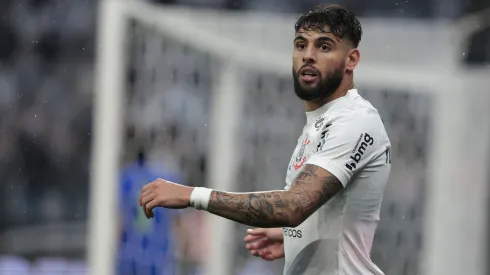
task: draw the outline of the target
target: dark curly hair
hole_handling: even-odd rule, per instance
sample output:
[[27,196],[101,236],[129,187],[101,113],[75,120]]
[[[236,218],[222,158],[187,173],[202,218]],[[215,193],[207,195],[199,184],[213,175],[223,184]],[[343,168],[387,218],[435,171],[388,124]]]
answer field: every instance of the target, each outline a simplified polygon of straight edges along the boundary
[[325,27],[329,28],[329,32],[339,38],[351,41],[354,47],[358,47],[362,36],[362,28],[360,23],[352,11],[338,5],[319,5],[300,16],[295,25],[295,30],[297,34],[302,29],[306,31],[319,31],[326,32]]

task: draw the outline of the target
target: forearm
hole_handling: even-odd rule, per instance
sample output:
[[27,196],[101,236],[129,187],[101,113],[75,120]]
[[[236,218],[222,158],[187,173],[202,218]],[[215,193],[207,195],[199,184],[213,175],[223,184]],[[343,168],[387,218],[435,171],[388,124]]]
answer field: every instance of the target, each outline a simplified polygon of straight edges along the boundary
[[216,215],[241,223],[252,226],[268,228],[273,227],[295,227],[299,225],[334,195],[342,189],[342,186],[338,179],[327,171],[314,165],[306,165],[288,190],[280,191],[257,192],[247,193],[233,193],[213,190],[206,194],[200,201],[205,200],[206,207],[203,208]]
[[296,196],[291,191],[273,191],[245,193],[233,193],[218,191],[213,191],[210,198],[207,211],[216,215],[250,226],[267,228],[274,227],[294,227],[298,225],[302,222],[301,217],[302,207],[299,203]]

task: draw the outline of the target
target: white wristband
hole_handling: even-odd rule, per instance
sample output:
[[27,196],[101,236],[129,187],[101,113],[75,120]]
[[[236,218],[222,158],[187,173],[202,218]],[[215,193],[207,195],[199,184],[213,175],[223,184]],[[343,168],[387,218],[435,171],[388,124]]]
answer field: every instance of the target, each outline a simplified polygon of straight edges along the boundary
[[213,190],[211,189],[200,187],[195,187],[191,194],[190,199],[190,205],[199,210],[207,210],[209,201]]

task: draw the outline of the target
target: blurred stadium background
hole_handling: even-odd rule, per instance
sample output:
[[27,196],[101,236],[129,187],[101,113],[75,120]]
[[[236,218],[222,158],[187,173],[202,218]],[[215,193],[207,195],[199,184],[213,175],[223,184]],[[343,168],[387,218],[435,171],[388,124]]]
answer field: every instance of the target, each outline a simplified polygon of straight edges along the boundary
[[[159,260],[158,255],[145,254],[146,240],[127,241],[124,214],[137,218],[126,180],[134,175],[134,166],[177,179],[190,186],[204,186],[235,191],[251,191],[283,188],[285,169],[304,122],[303,111],[292,90],[290,56],[294,21],[298,14],[323,0],[265,0],[154,0],[1,0],[0,8],[0,275],[69,274],[151,274],[115,266],[122,258],[148,265]],[[380,0],[374,1],[338,0],[359,15],[364,28],[361,50],[363,59],[356,76],[360,92],[380,110],[393,144],[393,173],[385,194],[384,204],[372,254],[374,261],[388,274],[401,275],[432,274],[489,275],[488,219],[490,135],[490,2],[486,0]],[[190,209],[164,219],[162,246],[173,248],[166,262],[172,262],[172,271],[164,274],[281,274],[282,262],[264,263],[248,255],[242,244],[245,227]],[[149,226],[137,220],[138,228]]]

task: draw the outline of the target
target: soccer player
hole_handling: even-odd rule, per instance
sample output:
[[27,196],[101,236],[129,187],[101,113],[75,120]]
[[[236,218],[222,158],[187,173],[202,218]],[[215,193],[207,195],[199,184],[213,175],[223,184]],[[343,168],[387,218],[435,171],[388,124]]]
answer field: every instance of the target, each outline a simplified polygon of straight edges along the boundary
[[383,193],[388,180],[391,166],[390,151],[391,145],[380,116],[375,108],[358,94],[354,86],[354,71],[360,59],[358,47],[362,34],[361,25],[353,13],[337,5],[322,5],[314,8],[300,17],[295,26],[295,32],[292,70],[295,92],[304,103],[306,114],[306,123],[287,169],[285,190],[244,193],[234,193],[217,190],[186,187],[160,178],[142,188],[140,203],[148,217],[153,217],[152,209],[158,206],[169,208],[181,208],[192,206],[240,223],[261,228],[249,231],[247,248],[254,254],[268,260],[285,257],[284,274],[331,275],[336,274],[349,275],[384,274],[370,259],[370,253],[381,206]]

